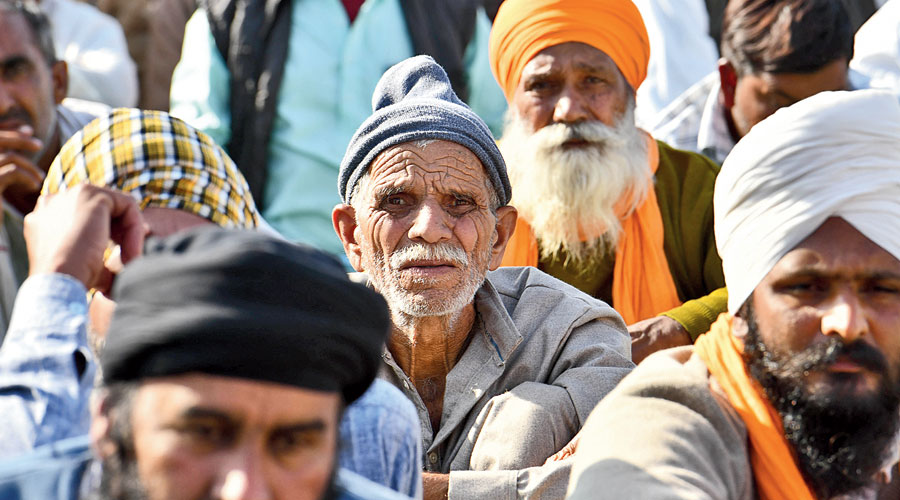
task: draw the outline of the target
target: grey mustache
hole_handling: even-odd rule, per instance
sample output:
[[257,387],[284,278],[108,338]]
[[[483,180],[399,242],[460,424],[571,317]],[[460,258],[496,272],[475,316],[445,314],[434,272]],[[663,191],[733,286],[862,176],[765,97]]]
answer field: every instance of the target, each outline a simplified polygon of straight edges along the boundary
[[464,251],[457,246],[447,243],[441,243],[428,245],[420,243],[414,243],[392,253],[390,257],[390,266],[395,269],[402,267],[406,263],[411,261],[432,260],[447,261],[459,266],[464,267],[468,266],[468,257]]

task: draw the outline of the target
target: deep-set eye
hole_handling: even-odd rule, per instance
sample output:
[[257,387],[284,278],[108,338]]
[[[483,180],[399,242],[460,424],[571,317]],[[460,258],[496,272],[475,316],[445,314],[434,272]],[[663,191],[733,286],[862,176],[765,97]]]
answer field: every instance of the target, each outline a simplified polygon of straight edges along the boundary
[[29,61],[23,58],[19,58],[8,62],[2,67],[2,76],[4,80],[13,80],[27,74],[30,67]]
[[230,426],[214,422],[212,423],[199,421],[197,422],[190,422],[183,425],[178,429],[181,435],[196,445],[213,447],[217,447],[226,445],[232,441],[234,437],[234,429]]
[[322,432],[309,430],[295,431],[287,430],[273,434],[270,440],[270,446],[274,453],[283,455],[300,452],[306,450],[317,447],[320,443],[322,439]]

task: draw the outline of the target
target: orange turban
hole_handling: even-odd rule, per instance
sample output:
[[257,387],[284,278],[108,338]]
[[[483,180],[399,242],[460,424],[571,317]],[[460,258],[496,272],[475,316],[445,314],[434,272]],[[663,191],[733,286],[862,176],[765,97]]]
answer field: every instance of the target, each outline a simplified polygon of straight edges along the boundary
[[630,0],[505,0],[497,13],[490,36],[490,57],[493,74],[505,93],[507,100],[511,101],[525,65],[538,53],[545,48],[568,42],[581,42],[592,46],[606,53],[615,63],[633,89],[637,89],[646,76],[650,52],[649,37],[639,11]]

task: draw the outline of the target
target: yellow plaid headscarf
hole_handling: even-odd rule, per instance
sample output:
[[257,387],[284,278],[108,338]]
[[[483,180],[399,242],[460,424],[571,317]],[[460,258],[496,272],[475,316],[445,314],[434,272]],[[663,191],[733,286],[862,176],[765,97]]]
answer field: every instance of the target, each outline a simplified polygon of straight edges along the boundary
[[142,209],[149,207],[172,208],[190,212],[225,228],[256,228],[261,220],[246,181],[226,152],[207,135],[164,112],[122,108],[112,111],[110,115],[96,119],[68,140],[52,163],[41,193],[56,193],[84,183],[116,189],[131,194]]

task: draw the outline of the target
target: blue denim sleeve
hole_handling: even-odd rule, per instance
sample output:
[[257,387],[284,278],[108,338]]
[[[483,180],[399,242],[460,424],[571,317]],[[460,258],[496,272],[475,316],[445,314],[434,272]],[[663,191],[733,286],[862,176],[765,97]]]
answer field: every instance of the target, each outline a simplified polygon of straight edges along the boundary
[[346,409],[340,426],[341,450],[339,457],[340,466],[375,482],[390,488],[414,499],[422,499],[422,442],[418,416],[413,405],[403,393],[387,382],[377,378],[363,396]]
[[88,403],[96,369],[94,358],[88,346],[86,330],[87,314],[86,290],[80,282],[70,276],[59,274],[32,276],[24,282],[17,295],[8,332],[0,350],[0,457],[16,455],[58,440],[87,433],[90,421]]

